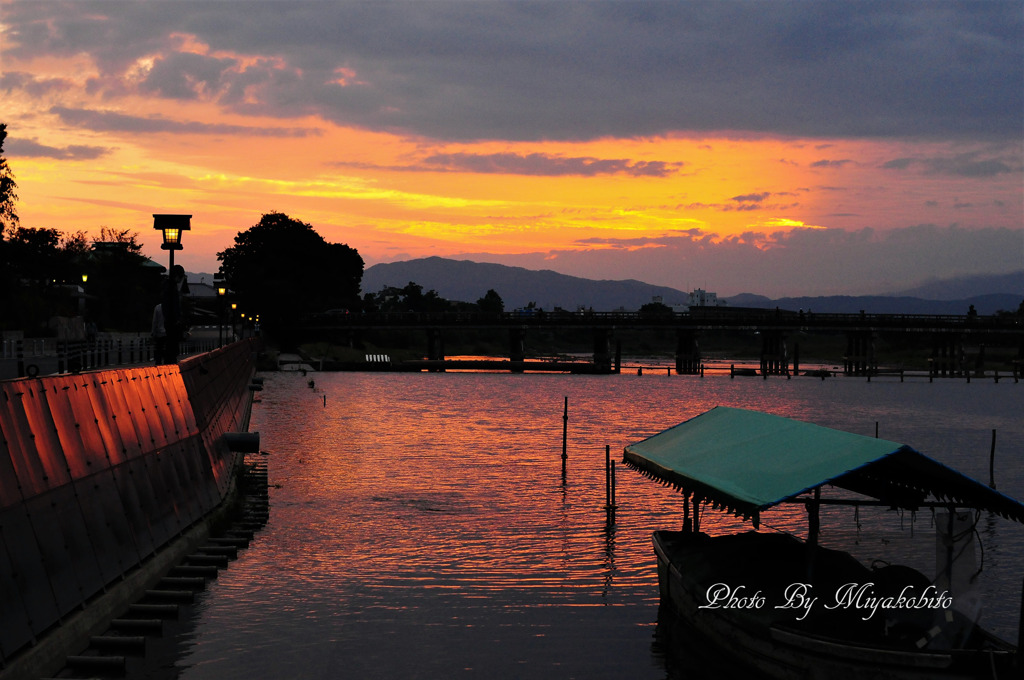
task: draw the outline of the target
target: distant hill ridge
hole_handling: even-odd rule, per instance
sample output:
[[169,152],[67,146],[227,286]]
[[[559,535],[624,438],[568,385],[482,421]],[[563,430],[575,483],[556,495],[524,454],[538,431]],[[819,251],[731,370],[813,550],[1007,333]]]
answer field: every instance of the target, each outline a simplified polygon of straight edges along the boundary
[[[560,308],[573,310],[581,306],[599,311],[609,311],[622,308],[633,312],[657,296],[667,305],[683,305],[689,297],[687,292],[634,280],[595,280],[561,274],[550,270],[532,270],[519,267],[434,257],[373,265],[364,272],[362,287],[364,292],[377,292],[386,286],[403,287],[412,281],[428,290],[435,289],[442,298],[473,303],[493,288],[503,299],[506,310],[523,307],[532,302],[544,309]],[[810,310],[819,312],[856,313],[862,310],[872,313],[939,314],[965,314],[973,303],[979,314],[992,314],[1000,310],[1015,311],[1024,299],[1024,270],[1010,274],[966,277],[933,281],[913,290],[890,296],[834,296],[771,298],[747,292],[724,300],[728,305],[737,306]],[[923,295],[941,297],[927,300]]]
[[544,309],[560,308],[574,310],[580,306],[606,311],[622,308],[634,310],[651,301],[654,296],[661,296],[666,304],[684,304],[688,295],[672,288],[653,285],[634,280],[593,280],[561,274],[550,270],[533,270],[496,264],[431,257],[421,259],[373,265],[364,272],[362,286],[363,292],[376,292],[386,286],[403,287],[412,281],[428,290],[435,289],[442,298],[473,303],[492,289],[501,296],[507,310],[522,307],[532,302]]
[[988,315],[1001,311],[1017,311],[1024,295],[1000,294],[978,295],[956,300],[932,300],[909,296],[837,296],[769,298],[750,294],[743,294],[728,298],[728,305],[737,306],[813,311],[825,313],[846,313],[855,314],[861,311],[877,314],[904,314],[959,315],[966,314],[972,305],[979,314]]

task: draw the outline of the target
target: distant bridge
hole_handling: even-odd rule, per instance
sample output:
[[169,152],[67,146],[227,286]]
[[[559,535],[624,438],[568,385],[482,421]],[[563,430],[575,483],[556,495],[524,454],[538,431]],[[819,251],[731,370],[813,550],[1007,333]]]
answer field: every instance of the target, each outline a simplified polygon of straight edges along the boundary
[[1018,348],[1013,370],[1015,375],[1024,357],[1024,321],[1018,316],[883,314],[839,314],[752,308],[692,307],[688,313],[532,311],[526,310],[498,313],[464,312],[423,313],[405,312],[385,312],[361,314],[325,315],[309,318],[304,328],[309,331],[356,335],[364,331],[399,329],[422,330],[426,333],[428,360],[444,360],[443,337],[447,329],[505,329],[509,334],[509,359],[515,363],[525,360],[525,332],[534,329],[590,329],[594,342],[594,366],[599,370],[611,370],[613,333],[619,330],[674,330],[676,334],[676,372],[692,374],[700,372],[702,365],[698,337],[709,332],[756,332],[762,338],[761,367],[763,374],[789,374],[791,362],[796,371],[798,358],[789,354],[786,339],[798,333],[845,334],[848,346],[844,358],[844,374],[865,375],[878,368],[873,347],[878,334],[912,334],[930,339],[932,370],[938,375],[953,375],[963,372],[964,343],[974,345],[989,343]]

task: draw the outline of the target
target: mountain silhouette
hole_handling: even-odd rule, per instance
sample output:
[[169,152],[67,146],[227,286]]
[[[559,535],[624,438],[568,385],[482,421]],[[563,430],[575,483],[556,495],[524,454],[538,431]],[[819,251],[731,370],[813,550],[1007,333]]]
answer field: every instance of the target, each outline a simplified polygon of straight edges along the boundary
[[[413,282],[450,300],[474,302],[493,289],[500,295],[507,310],[524,307],[532,302],[542,309],[562,309],[592,308],[596,311],[636,310],[656,297],[669,306],[687,304],[688,292],[633,280],[595,280],[561,274],[550,270],[534,270],[503,265],[434,257],[377,264],[366,269],[362,282],[362,292],[377,292],[388,286],[401,288]],[[1016,311],[1024,297],[1024,275],[1023,271],[1010,274],[964,277],[931,281],[917,288],[889,296],[821,296],[770,298],[752,292],[721,299],[726,304],[736,307],[755,307],[842,313],[859,313],[948,314],[965,314],[972,304],[979,314],[993,314],[1000,310]]]
[[634,280],[594,280],[560,274],[549,270],[530,270],[524,268],[434,257],[373,265],[364,272],[362,287],[363,292],[377,292],[387,286],[401,288],[411,282],[421,285],[425,291],[434,289],[442,298],[473,303],[493,288],[501,297],[507,310],[524,307],[532,302],[542,309],[551,310],[556,307],[572,310],[582,307],[602,311],[609,311],[621,308],[632,311],[660,296],[666,305],[686,304],[687,294],[672,288],[649,284]]

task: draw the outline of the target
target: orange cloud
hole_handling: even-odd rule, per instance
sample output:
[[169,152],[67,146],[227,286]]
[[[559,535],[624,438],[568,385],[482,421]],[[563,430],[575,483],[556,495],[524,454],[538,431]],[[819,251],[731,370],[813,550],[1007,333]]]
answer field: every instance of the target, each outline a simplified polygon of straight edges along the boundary
[[[369,260],[480,251],[509,253],[601,247],[599,241],[656,236],[691,229],[722,237],[814,227],[907,226],[988,205],[985,220],[995,226],[1011,221],[1021,208],[1009,201],[1013,173],[971,181],[937,173],[940,163],[892,163],[892,159],[939,157],[942,145],[897,146],[881,142],[728,137],[699,138],[676,136],[585,141],[448,143],[335,125],[314,117],[286,120],[226,114],[208,101],[179,102],[172,113],[159,100],[136,97],[109,108],[83,100],[81,106],[48,106],[35,115],[9,121],[9,149],[17,151],[19,135],[28,135],[23,158],[12,152],[10,160],[19,180],[23,224],[96,232],[101,225],[138,229],[154,258],[161,255],[150,242],[151,212],[183,212],[195,215],[183,262],[192,257],[206,271],[216,268],[215,253],[230,245],[234,234],[256,223],[262,213],[276,209],[313,224],[327,239],[353,244]],[[960,185],[959,201],[950,201],[949,184]],[[182,47],[202,51],[204,45],[183,42]],[[986,158],[979,150],[974,167]]]

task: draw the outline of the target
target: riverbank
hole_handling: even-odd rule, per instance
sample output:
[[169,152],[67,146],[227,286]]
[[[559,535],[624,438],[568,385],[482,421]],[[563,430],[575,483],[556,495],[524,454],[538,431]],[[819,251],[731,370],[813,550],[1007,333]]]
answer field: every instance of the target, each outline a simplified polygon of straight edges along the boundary
[[0,563],[0,593],[3,597],[4,626],[0,628],[0,678],[15,666],[34,669],[52,658],[52,650],[41,642],[50,638],[57,647],[76,643],[177,556],[207,534],[217,511],[232,494],[241,451],[252,446],[250,438],[236,436],[249,428],[256,343],[241,342],[170,365],[125,368],[0,382],[5,409],[0,410],[0,527],[0,553],[8,557]]

